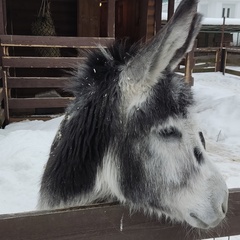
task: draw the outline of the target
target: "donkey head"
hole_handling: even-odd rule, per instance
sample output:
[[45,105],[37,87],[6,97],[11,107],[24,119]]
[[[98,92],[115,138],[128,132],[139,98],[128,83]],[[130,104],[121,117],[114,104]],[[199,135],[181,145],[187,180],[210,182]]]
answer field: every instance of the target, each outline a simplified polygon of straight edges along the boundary
[[228,190],[222,177],[209,159],[202,144],[191,113],[193,98],[191,90],[184,82],[183,78],[173,72],[185,53],[192,49],[193,43],[201,25],[201,15],[196,12],[197,0],[183,0],[176,11],[174,16],[160,33],[155,36],[152,41],[137,50],[135,48],[125,49],[121,46],[102,50],[91,55],[88,62],[82,67],[76,77],[77,81],[74,92],[77,99],[68,109],[52,147],[49,159],[42,181],[40,201],[41,206],[56,207],[90,203],[100,199],[113,198],[127,204],[134,209],[142,209],[148,212],[159,215],[164,214],[174,220],[187,223],[194,227],[201,228],[215,227],[225,216],[227,210]]

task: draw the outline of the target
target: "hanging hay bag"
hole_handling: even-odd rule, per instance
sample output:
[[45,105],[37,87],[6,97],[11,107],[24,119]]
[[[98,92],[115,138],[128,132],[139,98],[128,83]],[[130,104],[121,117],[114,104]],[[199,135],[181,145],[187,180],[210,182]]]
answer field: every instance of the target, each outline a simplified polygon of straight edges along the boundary
[[[38,36],[56,36],[56,32],[52,17],[51,18],[50,3],[48,0],[42,0],[39,12],[37,17],[33,23],[32,24],[32,34]],[[36,48],[36,52],[38,56],[45,57],[59,57],[61,56],[59,48]]]

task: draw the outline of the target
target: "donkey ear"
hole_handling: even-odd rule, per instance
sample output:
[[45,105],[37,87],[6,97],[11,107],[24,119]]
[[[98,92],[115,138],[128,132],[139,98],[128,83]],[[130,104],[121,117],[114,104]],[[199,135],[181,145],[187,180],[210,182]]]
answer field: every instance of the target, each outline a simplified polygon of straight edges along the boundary
[[201,23],[202,15],[196,12],[198,0],[183,0],[178,7],[173,17],[157,35],[146,45],[139,52],[129,63],[126,67],[127,67],[126,72],[129,78],[128,79],[133,78],[136,82],[143,81],[147,81],[147,85],[151,84],[153,86],[158,80],[161,75],[166,69],[170,70],[174,70],[183,57],[186,52],[190,51],[193,46],[194,41],[201,27]]

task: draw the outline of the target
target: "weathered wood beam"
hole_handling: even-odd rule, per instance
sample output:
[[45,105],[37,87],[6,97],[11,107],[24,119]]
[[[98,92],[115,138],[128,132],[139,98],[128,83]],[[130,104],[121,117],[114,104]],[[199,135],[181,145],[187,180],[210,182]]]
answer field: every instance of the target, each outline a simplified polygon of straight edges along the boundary
[[168,0],[168,20],[167,18],[168,22],[173,15],[174,13],[175,0]]
[[2,59],[3,65],[5,68],[9,68],[13,67],[18,68],[73,68],[79,66],[77,65],[81,63],[87,58],[81,57],[25,57],[19,56],[15,57],[11,56],[4,56]]
[[[64,88],[69,80],[69,78],[65,77],[8,77],[8,88]],[[1,90],[0,88],[0,92],[1,94]],[[1,101],[1,97],[0,99]]]
[[111,37],[115,38],[115,0],[108,0],[108,25],[107,29],[108,37]]
[[162,2],[164,1],[160,0],[155,0],[155,16],[156,28],[156,32],[157,32],[161,29],[162,17]]
[[240,234],[239,221],[240,223],[240,189],[232,189],[230,194],[229,203],[229,211],[227,216],[225,225],[207,232],[202,231],[200,236],[198,231],[191,230],[178,224],[172,225],[163,221],[160,221],[153,217],[147,217],[141,213],[130,213],[129,209],[115,204],[106,204],[76,208],[44,212],[36,212],[4,215],[0,216],[0,233],[1,239],[8,240],[18,240],[22,239],[35,240],[50,240],[54,239],[63,240],[97,240],[101,239],[108,240],[150,240],[163,239],[172,240],[181,239],[190,240],[228,236],[236,235]]
[[69,48],[94,48],[98,47],[99,44],[103,46],[105,46],[112,42],[115,39],[112,37],[101,38],[95,37],[70,37],[48,36],[34,36],[14,35],[0,35],[1,42],[1,46],[5,46],[26,47],[48,47]]
[[6,27],[7,23],[6,16],[6,0],[0,0],[0,34],[6,34]]
[[54,98],[9,98],[9,109],[25,109],[44,108],[54,108],[65,107],[75,98],[69,97],[61,97],[57,98],[53,97]]

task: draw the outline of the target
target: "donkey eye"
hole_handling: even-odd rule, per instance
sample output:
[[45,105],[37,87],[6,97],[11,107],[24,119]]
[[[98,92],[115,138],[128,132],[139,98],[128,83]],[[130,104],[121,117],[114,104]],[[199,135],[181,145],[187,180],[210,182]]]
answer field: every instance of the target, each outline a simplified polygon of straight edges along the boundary
[[182,137],[182,133],[177,129],[174,127],[169,127],[171,128],[166,128],[160,131],[160,133],[159,133],[162,137],[167,138],[173,137],[174,138],[180,138]]

